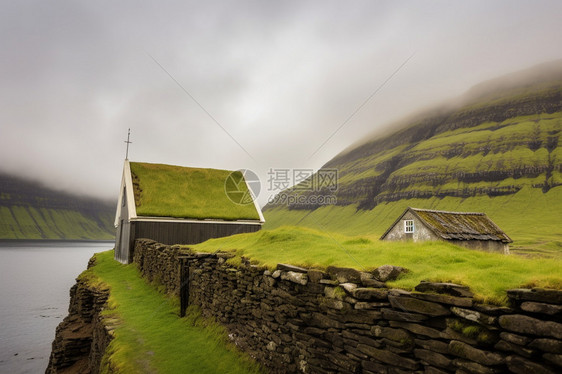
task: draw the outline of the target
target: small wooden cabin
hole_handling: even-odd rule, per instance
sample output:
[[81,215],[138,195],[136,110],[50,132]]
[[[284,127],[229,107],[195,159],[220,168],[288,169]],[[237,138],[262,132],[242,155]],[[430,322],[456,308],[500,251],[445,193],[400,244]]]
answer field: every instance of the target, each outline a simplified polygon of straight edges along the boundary
[[265,221],[257,202],[252,198],[244,200],[248,203],[235,203],[227,194],[225,183],[233,177],[237,180],[236,186],[242,194],[249,195],[251,191],[242,173],[223,170],[183,167],[170,165],[130,162],[125,159],[115,221],[116,235],[115,259],[123,264],[132,262],[135,239],[147,238],[166,244],[195,244],[213,238],[258,231]]
[[505,254],[509,254],[509,245],[512,241],[506,234],[483,213],[463,212],[454,212],[420,209],[408,207],[404,212],[390,227],[382,236],[380,240],[410,240],[414,241],[445,240],[457,245],[463,246],[470,249],[474,249]]

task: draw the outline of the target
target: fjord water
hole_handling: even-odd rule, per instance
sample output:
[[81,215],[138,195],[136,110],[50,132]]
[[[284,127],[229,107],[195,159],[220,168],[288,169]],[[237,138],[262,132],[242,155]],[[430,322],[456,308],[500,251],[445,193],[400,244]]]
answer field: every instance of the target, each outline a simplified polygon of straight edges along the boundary
[[56,327],[67,314],[69,302],[69,290],[75,282],[75,278],[87,267],[88,261],[94,253],[108,250],[114,247],[113,241],[0,241],[0,373],[43,373],[47,366]]

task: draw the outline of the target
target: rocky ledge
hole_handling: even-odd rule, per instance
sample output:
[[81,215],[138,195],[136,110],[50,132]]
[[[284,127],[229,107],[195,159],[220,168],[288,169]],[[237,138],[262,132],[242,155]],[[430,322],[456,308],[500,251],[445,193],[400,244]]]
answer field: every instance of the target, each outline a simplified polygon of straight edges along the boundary
[[[102,357],[113,336],[110,322],[100,314],[105,307],[109,294],[109,290],[91,285],[86,278],[79,277],[70,290],[70,297],[69,314],[57,327],[48,366],[46,370],[46,374],[65,373],[99,373]],[[91,259],[88,268],[92,267],[94,263]]]

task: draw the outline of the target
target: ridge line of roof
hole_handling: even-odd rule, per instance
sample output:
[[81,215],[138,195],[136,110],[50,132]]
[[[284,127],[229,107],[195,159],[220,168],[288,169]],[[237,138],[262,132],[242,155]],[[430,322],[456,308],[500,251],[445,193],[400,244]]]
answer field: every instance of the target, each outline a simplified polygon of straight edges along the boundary
[[131,219],[131,221],[139,221],[162,222],[190,223],[215,223],[238,224],[259,224],[261,225],[266,222],[258,219],[248,219],[226,220],[218,218],[199,219],[195,218],[171,217],[147,216],[138,216],[135,218]]
[[411,210],[416,211],[426,212],[437,213],[453,214],[462,215],[486,215],[485,213],[481,212],[456,212],[450,211],[434,210],[428,209],[414,208],[410,207]]
[[181,168],[190,169],[212,170],[231,172],[231,173],[239,170],[235,170],[225,169],[211,167],[207,167],[187,166],[174,164],[170,164],[157,162],[151,162],[133,161],[129,161],[130,163],[135,164],[157,165],[160,166],[168,166]]

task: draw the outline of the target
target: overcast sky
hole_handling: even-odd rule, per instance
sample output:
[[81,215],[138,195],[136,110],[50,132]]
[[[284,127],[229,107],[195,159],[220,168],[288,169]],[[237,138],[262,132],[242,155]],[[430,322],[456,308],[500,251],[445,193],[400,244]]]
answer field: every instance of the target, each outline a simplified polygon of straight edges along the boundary
[[117,199],[128,127],[132,132],[130,160],[225,169],[249,168],[259,174],[266,189],[268,169],[318,168],[352,143],[411,112],[459,95],[479,82],[546,61],[562,58],[562,1],[275,1],[161,1],[148,3],[135,1],[15,1],[3,1],[0,7],[0,170],[36,178],[50,186],[109,199]]

